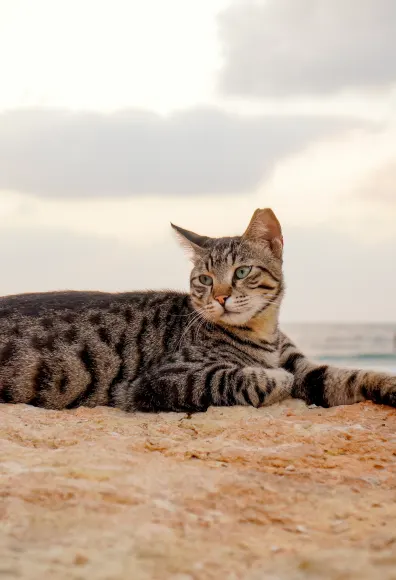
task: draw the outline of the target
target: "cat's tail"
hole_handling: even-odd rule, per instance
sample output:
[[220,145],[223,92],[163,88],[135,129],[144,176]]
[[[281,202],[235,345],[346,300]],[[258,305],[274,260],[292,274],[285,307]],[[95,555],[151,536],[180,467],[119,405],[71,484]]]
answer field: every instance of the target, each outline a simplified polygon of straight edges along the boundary
[[293,343],[287,336],[282,334],[280,366],[294,375],[293,397],[302,399],[309,404],[326,407],[351,404],[366,400],[370,400],[376,403],[396,407],[396,377],[385,373],[370,371],[341,368],[325,364],[318,364],[308,359]]

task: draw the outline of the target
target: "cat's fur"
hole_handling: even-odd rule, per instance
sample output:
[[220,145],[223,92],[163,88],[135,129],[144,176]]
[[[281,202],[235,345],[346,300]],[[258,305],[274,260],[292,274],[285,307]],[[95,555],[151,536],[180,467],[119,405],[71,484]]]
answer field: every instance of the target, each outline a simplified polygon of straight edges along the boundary
[[0,299],[0,401],[6,403],[25,403],[55,409],[70,409],[80,406],[112,405],[128,411],[204,411],[211,405],[231,405],[240,404],[258,406],[275,402],[291,395],[321,406],[349,404],[367,399],[396,407],[396,377],[374,372],[342,369],[310,362],[278,328],[278,312],[284,288],[282,269],[282,236],[279,223],[271,210],[257,210],[243,236],[214,239],[200,236],[173,226],[193,258],[190,294],[171,292],[143,292],[115,294],[95,292],[60,292],[11,296]]

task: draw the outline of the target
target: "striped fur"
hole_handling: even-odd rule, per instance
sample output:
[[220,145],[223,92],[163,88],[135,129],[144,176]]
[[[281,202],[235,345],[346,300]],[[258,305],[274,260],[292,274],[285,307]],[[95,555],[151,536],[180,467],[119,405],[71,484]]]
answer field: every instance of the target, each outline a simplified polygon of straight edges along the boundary
[[[302,398],[309,403],[327,407],[369,399],[375,402],[396,406],[396,378],[380,373],[339,369],[310,362],[278,328],[278,314],[283,291],[281,230],[275,217],[268,209],[256,212],[244,235],[240,237],[212,239],[176,228],[193,257],[190,294],[171,292],[151,292],[115,294],[95,292],[63,292],[18,295],[0,298],[0,403],[24,403],[54,409],[70,409],[80,406],[111,405],[129,411],[204,411],[211,405],[267,405],[290,396]],[[242,266],[246,275],[240,280],[236,274]],[[223,304],[216,300],[220,297],[228,297]]]
[[330,365],[318,365],[307,359],[286,336],[281,334],[281,346],[280,365],[294,376],[293,397],[302,399],[308,403],[323,407],[328,407],[342,405],[347,405],[367,400],[386,405],[396,407],[396,377],[382,373],[371,371],[346,369],[334,367]]

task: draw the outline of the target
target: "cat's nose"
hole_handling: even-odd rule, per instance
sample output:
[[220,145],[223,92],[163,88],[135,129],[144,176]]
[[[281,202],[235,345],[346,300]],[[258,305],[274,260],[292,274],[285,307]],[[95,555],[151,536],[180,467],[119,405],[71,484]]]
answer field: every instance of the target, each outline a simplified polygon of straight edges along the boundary
[[217,295],[219,296],[214,296],[214,299],[219,302],[219,304],[223,306],[225,305],[226,301],[229,297],[229,295]]

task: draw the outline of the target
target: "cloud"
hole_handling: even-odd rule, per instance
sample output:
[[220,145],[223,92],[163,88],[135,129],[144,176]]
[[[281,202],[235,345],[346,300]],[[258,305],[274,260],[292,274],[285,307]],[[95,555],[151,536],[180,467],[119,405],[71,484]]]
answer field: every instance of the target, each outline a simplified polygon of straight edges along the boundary
[[252,190],[273,167],[278,160],[293,153],[316,139],[346,129],[358,122],[351,120],[305,117],[244,117],[207,108],[179,112],[167,117],[136,110],[120,112],[108,115],[60,110],[16,110],[0,114],[0,189],[44,196],[72,197],[133,196],[148,194],[179,195],[241,193]]
[[381,241],[372,239],[368,227],[364,243],[352,238],[349,234],[338,231],[335,223],[333,227],[284,228],[285,251],[286,296],[282,311],[282,319],[289,322],[396,322],[396,269],[389,266],[394,262],[396,239]]
[[362,200],[387,205],[396,206],[396,161],[392,160],[375,171],[370,175],[366,182],[362,184],[357,193],[358,197]]
[[68,231],[34,227],[20,228],[1,227],[0,236],[0,260],[2,264],[2,274],[0,282],[0,296],[15,293],[71,289],[120,291],[156,288],[161,289],[171,288],[184,289],[188,288],[189,270],[188,261],[184,259],[183,253],[170,231],[166,238],[147,247],[115,240],[111,238],[88,235],[79,235]]
[[346,89],[363,89],[373,87],[382,87],[396,82],[396,36],[395,32],[396,3],[392,0],[245,0],[230,6],[219,16],[219,28],[222,41],[225,63],[221,78],[222,89],[229,94],[258,97],[326,94]]

